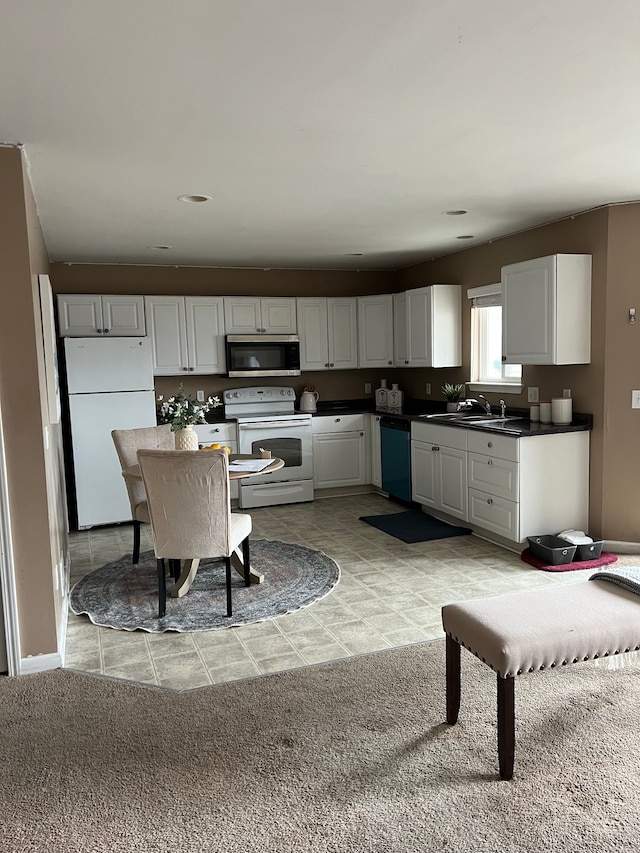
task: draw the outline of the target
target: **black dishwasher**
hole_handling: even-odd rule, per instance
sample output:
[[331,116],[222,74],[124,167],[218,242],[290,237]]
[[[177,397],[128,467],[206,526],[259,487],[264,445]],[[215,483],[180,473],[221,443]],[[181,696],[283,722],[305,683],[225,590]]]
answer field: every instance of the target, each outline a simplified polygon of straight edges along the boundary
[[410,420],[390,415],[382,415],[380,422],[382,489],[392,497],[408,502],[412,501],[411,474],[410,433]]

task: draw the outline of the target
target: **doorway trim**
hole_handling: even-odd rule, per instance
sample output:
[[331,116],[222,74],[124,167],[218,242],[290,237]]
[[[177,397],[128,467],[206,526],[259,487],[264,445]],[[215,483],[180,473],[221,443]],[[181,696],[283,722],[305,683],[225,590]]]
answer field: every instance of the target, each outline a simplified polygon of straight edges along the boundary
[[2,409],[0,403],[0,581],[8,671],[10,676],[16,676],[21,674],[21,658],[19,624],[12,541],[4,437],[2,422]]

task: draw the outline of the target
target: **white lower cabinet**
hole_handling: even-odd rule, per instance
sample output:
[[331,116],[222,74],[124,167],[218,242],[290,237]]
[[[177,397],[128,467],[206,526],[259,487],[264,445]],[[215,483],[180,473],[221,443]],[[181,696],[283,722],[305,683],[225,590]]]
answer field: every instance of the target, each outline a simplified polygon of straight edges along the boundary
[[380,436],[380,425],[381,415],[377,414],[369,415],[369,427],[371,454],[371,484],[382,489],[381,445]]
[[411,445],[412,499],[426,507],[443,512],[461,520],[467,520],[467,431],[458,428],[417,422],[412,422]]
[[589,431],[530,436],[514,437],[475,430],[414,422],[412,426],[412,465],[413,499],[426,507],[467,522],[480,536],[484,532],[514,543],[525,544],[527,536],[556,533],[564,529],[588,530],[589,464]]
[[469,462],[469,523],[513,542],[525,544],[527,536],[556,533],[568,528],[588,530],[589,464],[589,435],[587,431],[515,438],[468,430]]
[[314,416],[312,420],[313,436],[314,489],[364,485],[367,480],[365,415],[360,415],[322,416]]
[[[232,454],[238,453],[237,428],[236,423],[215,423],[211,424],[200,424],[194,425],[194,429],[197,433],[199,445],[201,447],[216,443],[227,445],[230,449]],[[239,480],[230,480],[230,497],[237,500],[239,496]]]

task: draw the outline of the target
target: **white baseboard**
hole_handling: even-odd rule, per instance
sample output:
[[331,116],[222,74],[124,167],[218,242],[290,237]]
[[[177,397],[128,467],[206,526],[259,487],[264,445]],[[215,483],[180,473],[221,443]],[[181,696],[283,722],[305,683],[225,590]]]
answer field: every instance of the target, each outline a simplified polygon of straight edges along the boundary
[[20,675],[25,675],[61,668],[63,665],[62,655],[58,652],[54,653],[25,657],[20,660]]

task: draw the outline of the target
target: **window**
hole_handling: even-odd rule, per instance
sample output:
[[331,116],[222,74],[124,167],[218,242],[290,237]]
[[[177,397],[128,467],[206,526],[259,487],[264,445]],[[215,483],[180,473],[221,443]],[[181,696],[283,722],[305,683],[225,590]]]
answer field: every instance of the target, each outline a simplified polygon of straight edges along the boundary
[[502,364],[502,319],[501,284],[493,284],[484,287],[472,288],[467,291],[468,298],[472,299],[471,318],[471,374],[470,385],[477,391],[483,390],[508,391],[519,393],[522,389],[521,381],[522,373],[522,366],[518,364]]

